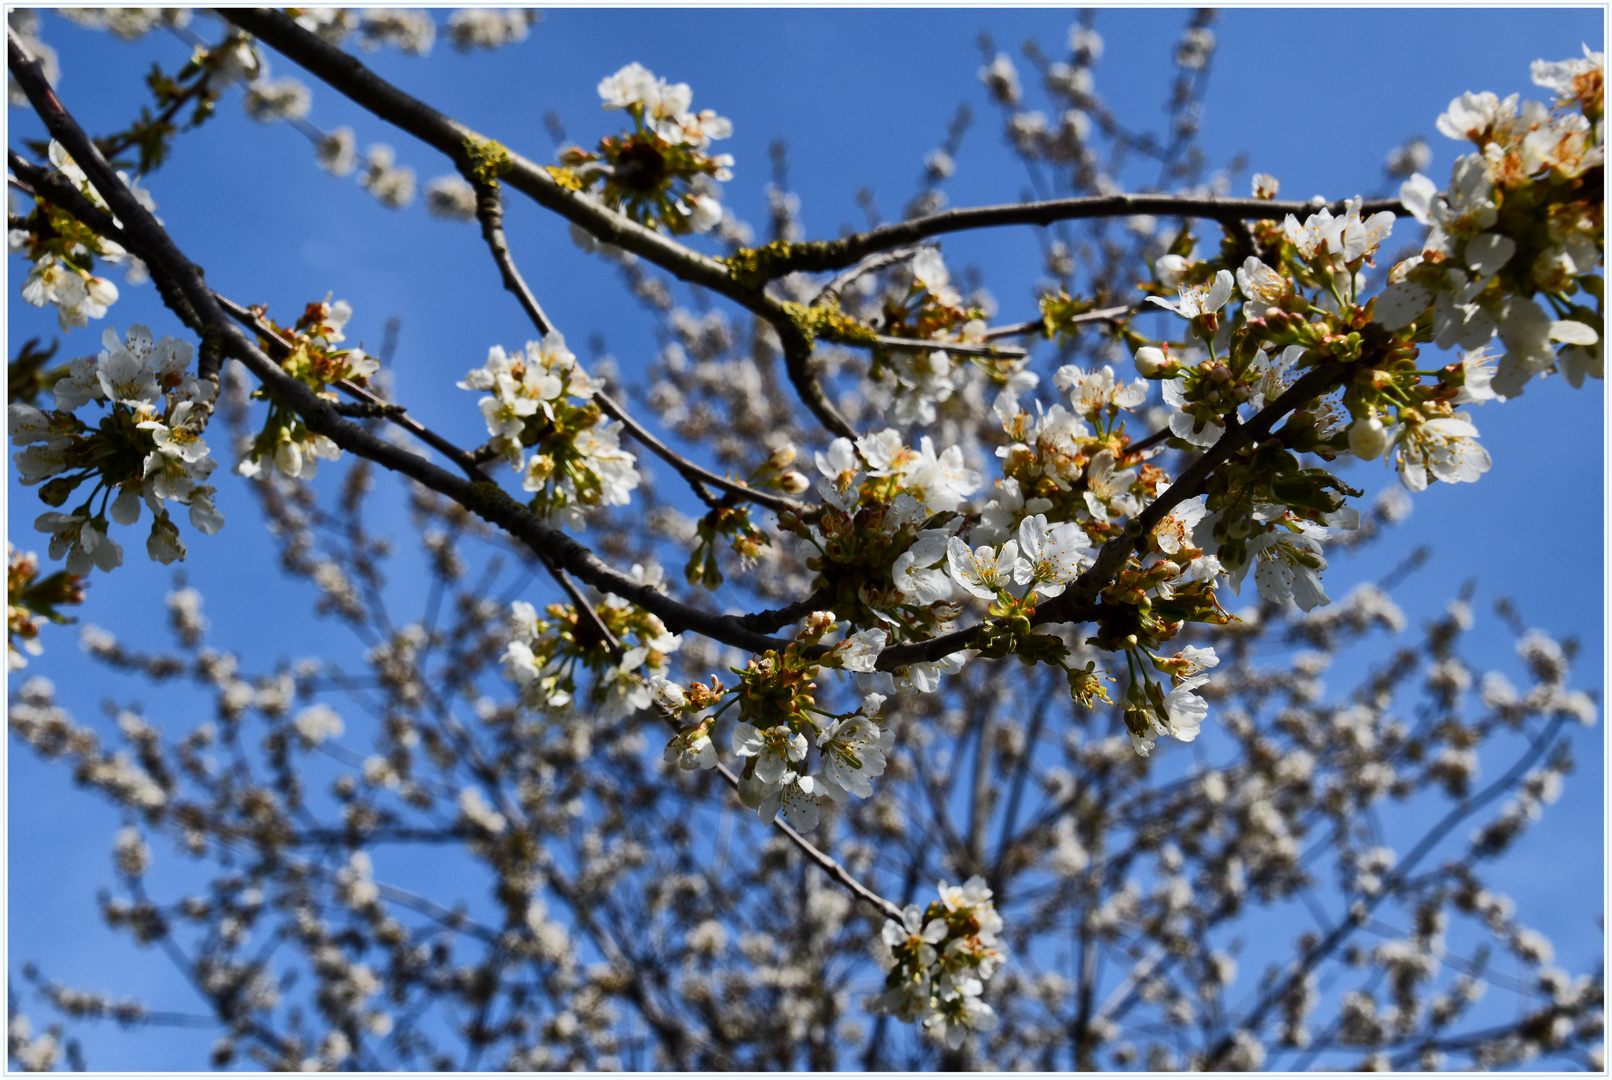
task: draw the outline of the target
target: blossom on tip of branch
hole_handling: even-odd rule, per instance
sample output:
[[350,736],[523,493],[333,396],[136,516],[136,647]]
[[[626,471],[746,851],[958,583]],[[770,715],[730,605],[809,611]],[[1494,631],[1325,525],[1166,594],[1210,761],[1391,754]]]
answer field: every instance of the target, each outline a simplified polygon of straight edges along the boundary
[[1004,959],[998,945],[1003,923],[992,902],[992,891],[978,875],[959,886],[939,883],[939,899],[922,908],[915,904],[903,908],[901,921],[886,920],[877,943],[881,966],[886,969],[886,990],[875,1001],[876,1008],[907,1022],[919,1022],[952,1050],[961,1047],[970,1031],[987,1032],[995,1029],[998,1017],[981,999],[985,983]]

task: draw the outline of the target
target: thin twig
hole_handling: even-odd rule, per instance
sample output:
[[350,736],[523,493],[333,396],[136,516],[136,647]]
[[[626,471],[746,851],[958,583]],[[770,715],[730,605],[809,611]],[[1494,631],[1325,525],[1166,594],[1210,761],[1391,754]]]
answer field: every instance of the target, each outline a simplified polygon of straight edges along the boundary
[[924,340],[875,334],[874,341],[883,348],[907,352],[943,351],[953,355],[1019,360],[1028,356],[1028,350],[1010,346],[1004,347],[938,340]]
[[873,254],[863,259],[856,265],[842,272],[821,288],[809,303],[814,307],[832,297],[837,300],[848,285],[867,274],[876,272],[912,258],[929,245],[917,245]]
[[[1070,317],[1065,322],[1071,325],[1099,322],[1121,323],[1139,310],[1129,304],[1095,310]],[[1039,319],[987,329],[983,335],[984,340],[996,340],[1002,338],[1046,333],[1044,320]]]

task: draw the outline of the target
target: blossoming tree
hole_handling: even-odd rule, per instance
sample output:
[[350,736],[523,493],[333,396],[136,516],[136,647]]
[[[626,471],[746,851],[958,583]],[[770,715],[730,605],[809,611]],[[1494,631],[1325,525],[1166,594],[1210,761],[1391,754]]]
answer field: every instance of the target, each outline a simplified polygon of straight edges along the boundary
[[[210,646],[195,590],[172,593],[173,653],[84,630],[85,649],[112,669],[206,687],[217,716],[176,733],[124,709],[113,752],[33,678],[12,695],[12,731],[126,810],[105,918],[176,962],[219,1029],[212,1059],[294,1068],[951,1065],[1230,1067],[1587,1061],[1600,1035],[1600,974],[1567,974],[1478,871],[1525,832],[1571,767],[1560,730],[1596,711],[1568,682],[1570,649],[1517,628],[1535,684],[1523,692],[1491,673],[1476,694],[1458,645],[1473,616],[1464,598],[1347,699],[1324,701],[1315,676],[1372,630],[1405,623],[1383,589],[1328,596],[1328,554],[1371,545],[1430,485],[1480,482],[1490,467],[1473,411],[1509,407],[1535,379],[1601,379],[1603,55],[1533,64],[1541,101],[1464,92],[1436,122],[1467,150],[1441,185],[1414,143],[1391,159],[1397,198],[1282,201],[1276,178],[1257,173],[1247,199],[1201,185],[1189,147],[1214,35],[1198,12],[1177,45],[1172,139],[1139,138],[1107,112],[1093,86],[1103,39],[1084,16],[1058,62],[1030,49],[1060,120],[1027,109],[1014,60],[989,46],[981,75],[1019,157],[1058,178],[1067,196],[948,211],[938,196],[967,121],[926,162],[926,186],[903,220],[808,240],[780,183],[767,243],[722,204],[732,123],[635,62],[597,84],[616,132],[539,162],[408,95],[344,49],[502,48],[529,36],[530,12],[229,9],[210,19],[136,9],[68,14],[132,40],[159,28],[190,43],[190,60],[148,80],[157,108],[109,136],[85,132],[36,13],[14,13],[8,43],[13,102],[35,112],[49,138],[10,151],[11,249],[29,261],[20,300],[100,334],[100,350],[59,364],[31,342],[11,364],[9,428],[18,478],[38,491],[47,555],[12,554],[8,617],[13,671],[140,535],[157,563],[206,558],[222,482],[251,486],[290,571],[366,643],[362,675],[319,660],[260,675]],[[459,445],[391,399],[387,355],[349,342],[341,281],[310,282],[300,312],[232,297],[227,266],[204,275],[175,240],[146,186],[178,140],[239,86],[249,115],[301,127],[322,166],[396,208],[412,201],[416,180],[391,149],[313,126],[307,86],[268,74],[271,54],[439,152],[455,171],[425,186],[430,212],[478,225],[491,267],[532,326],[524,343],[492,342],[456,385],[486,424],[480,445]],[[640,382],[579,358],[526,279],[503,216],[512,196],[566,219],[577,247],[612,264],[667,330],[668,346]],[[945,262],[940,237],[1025,224],[1046,228],[1048,275],[1033,317],[1009,323]],[[427,561],[422,616],[395,621],[379,569],[391,546],[363,522],[376,470],[403,477]],[[1236,987],[1235,928],[1331,879],[1337,902],[1260,976]],[[138,1025],[179,1021],[26,970],[56,1011]],[[388,882],[381,866],[395,844],[489,885],[429,895]],[[215,869],[205,889],[167,898],[147,883],[155,835]],[[174,332],[117,321],[118,267],[160,293]],[[67,1034],[34,1032],[14,996],[10,1054],[29,1068],[53,1064]],[[1437,807],[1401,854],[1381,842],[1378,805]],[[1158,190],[1118,192],[1103,153],[1160,159]],[[1341,467],[1382,458],[1404,488],[1366,505]],[[1499,776],[1479,786],[1476,749],[1495,739],[1516,750]],[[1490,984],[1520,998],[1498,1023],[1477,1002]],[[682,286],[723,304],[698,317],[672,299]],[[1220,754],[1170,763],[1213,728]],[[1523,968],[1496,972],[1493,941]]]

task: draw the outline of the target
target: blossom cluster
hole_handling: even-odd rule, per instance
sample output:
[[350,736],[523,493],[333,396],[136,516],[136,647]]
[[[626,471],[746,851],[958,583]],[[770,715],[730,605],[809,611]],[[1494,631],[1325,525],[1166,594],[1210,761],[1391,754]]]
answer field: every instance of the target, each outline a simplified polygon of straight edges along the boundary
[[542,515],[555,517],[569,528],[580,529],[585,523],[585,507],[627,505],[640,480],[633,453],[620,448],[621,422],[608,420],[592,398],[599,386],[582,369],[558,332],[550,332],[540,341],[529,341],[524,351],[509,354],[500,346],[493,345],[483,366],[469,371],[460,388],[490,392],[478,402],[490,435],[488,450],[506,459],[521,478],[523,490],[534,493],[532,508]]
[[597,199],[642,225],[664,228],[675,234],[709,231],[722,221],[723,211],[714,182],[731,179],[732,155],[706,153],[711,141],[731,136],[732,123],[709,109],[692,112],[692,91],[686,83],[670,84],[633,62],[600,82],[598,90],[605,109],[625,111],[635,125],[632,132],[603,138],[593,152],[573,145],[560,151],[561,166],[551,170],[562,185]]
[[[41,484],[40,497],[48,505],[60,508],[87,479],[96,481],[84,502],[69,513],[50,511],[38,517],[36,528],[51,535],[50,554],[55,560],[66,556],[69,574],[85,574],[93,566],[109,571],[122,563],[122,546],[110,538],[108,517],[122,526],[135,524],[145,503],[155,518],[147,543],[150,558],[166,564],[185,557],[186,549],[165,505],[171,501],[188,507],[191,525],[208,536],[220,530],[224,521],[213,505],[214,487],[205,483],[216,465],[202,436],[217,386],[186,374],[194,350],[189,344],[168,336],[155,341],[147,327],[135,323],[122,341],[111,328],[103,332],[103,352],[73,360],[54,386],[55,410],[44,411],[19,401],[7,407],[11,442],[25,448],[12,456],[23,485]],[[75,413],[92,404],[103,404],[107,411],[93,428]]]
[[38,639],[41,619],[62,623],[73,621],[58,610],[60,606],[82,603],[84,590],[84,577],[61,571],[39,578],[37,554],[17,550],[8,541],[7,597],[8,670],[15,671],[27,666],[23,652],[36,656],[41,655],[42,647]]
[[[812,829],[818,825],[823,798],[843,804],[852,793],[863,799],[872,795],[871,780],[883,774],[893,735],[876,720],[886,695],[868,692],[854,712],[837,716],[820,707],[814,681],[824,667],[870,676],[889,637],[882,629],[853,633],[832,646],[822,647],[823,639],[835,632],[837,622],[829,612],[813,612],[798,640],[783,651],[771,651],[750,660],[744,669],[733,669],[739,684],[730,689],[713,676],[709,684],[694,682],[685,687],[662,677],[652,682],[653,703],[679,727],[665,751],[664,760],[687,770],[715,767],[718,761],[713,736],[719,715],[736,704],[739,712],[729,738],[734,755],[745,760],[739,779],[739,799],[769,824],[782,811],[797,828]],[[815,772],[807,760],[813,745],[817,751]]]
[[[1502,100],[1492,93],[1467,93],[1452,101],[1436,125],[1445,136],[1475,144],[1479,150],[1457,159],[1446,191],[1418,172],[1402,184],[1401,201],[1430,232],[1419,254],[1393,267],[1390,284],[1378,301],[1378,320],[1390,330],[1406,327],[1431,308],[1434,339],[1441,348],[1480,349],[1498,334],[1505,347],[1491,386],[1500,397],[1516,397],[1533,376],[1556,367],[1576,387],[1586,375],[1602,377],[1598,285],[1591,282],[1604,253],[1599,171],[1605,163],[1602,126],[1604,54],[1586,51],[1583,59],[1533,65],[1533,82],[1556,92],[1554,107],[1512,95]],[[1572,299],[1581,290],[1596,301],[1595,311]]]
[[[883,335],[932,343],[934,348],[901,348],[882,343],[875,345],[869,377],[891,396],[890,419],[901,425],[928,425],[935,422],[937,405],[950,399],[960,389],[962,369],[958,355],[945,349],[948,343],[983,346],[987,314],[982,308],[966,303],[952,282],[939,250],[924,247],[910,262],[910,284],[900,293],[886,297],[877,325]],[[1014,392],[1034,389],[1039,377],[1026,369],[1027,355],[980,356],[971,351],[967,359],[993,382]]]
[[901,922],[886,920],[876,950],[886,974],[886,990],[874,1000],[874,1007],[907,1022],[918,1022],[953,1050],[961,1046],[969,1031],[990,1032],[998,1023],[993,1009],[981,999],[985,983],[1004,960],[998,937],[1003,924],[992,903],[992,891],[981,877],[973,876],[960,886],[939,883],[939,899],[924,908],[912,903],[903,910]]
[[[281,329],[260,312],[259,316],[273,333],[277,344],[290,351],[279,363],[287,373],[327,400],[337,400],[331,385],[344,382],[363,387],[379,369],[379,362],[360,348],[334,348],[346,339],[343,331],[353,312],[346,300],[331,303],[329,294],[324,301],[307,305],[295,325]],[[288,478],[310,480],[316,475],[319,459],[336,460],[342,451],[332,440],[309,430],[300,414],[262,388],[253,395],[269,400],[269,414],[235,471],[248,478],[258,477],[269,460]]]
[[[531,604],[516,600],[511,606],[510,641],[502,657],[504,675],[519,687],[523,704],[556,720],[580,714],[604,724],[652,706],[651,686],[664,680],[671,658],[682,642],[656,616],[613,595],[596,608],[600,624],[619,646],[614,651],[593,623],[580,618],[573,605],[553,604],[540,616]],[[632,575],[637,582],[661,589],[663,574],[658,565],[634,565]],[[591,672],[591,684],[580,678]]]
[[[147,271],[142,261],[111,239],[99,235],[71,214],[36,192],[34,209],[27,217],[13,217],[8,233],[8,249],[26,256],[33,264],[22,285],[23,300],[36,307],[56,306],[59,326],[65,331],[86,325],[90,319],[102,319],[119,294],[115,283],[94,273],[95,258],[110,264],[124,264],[129,283],[146,281]],[[52,167],[94,205],[105,211],[106,205],[81,168],[57,141],[50,141],[48,155]],[[146,209],[156,209],[149,193],[122,171],[119,176]]]

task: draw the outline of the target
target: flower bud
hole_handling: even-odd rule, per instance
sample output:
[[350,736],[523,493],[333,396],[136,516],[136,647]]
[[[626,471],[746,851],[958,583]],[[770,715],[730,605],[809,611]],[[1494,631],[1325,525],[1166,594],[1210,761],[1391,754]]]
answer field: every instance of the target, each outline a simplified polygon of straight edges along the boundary
[[780,475],[778,479],[778,487],[785,493],[791,495],[798,495],[806,491],[809,486],[809,479],[799,472],[791,470]]
[[1181,255],[1167,254],[1159,258],[1155,264],[1155,275],[1160,284],[1166,288],[1177,288],[1193,265]]
[[1349,430],[1348,439],[1350,449],[1358,457],[1364,460],[1371,460],[1380,456],[1388,446],[1388,433],[1381,421],[1374,415],[1354,421]]
[[1172,363],[1163,350],[1153,346],[1145,346],[1137,350],[1134,358],[1137,370],[1144,377],[1149,379],[1159,377]]

